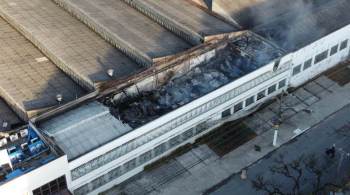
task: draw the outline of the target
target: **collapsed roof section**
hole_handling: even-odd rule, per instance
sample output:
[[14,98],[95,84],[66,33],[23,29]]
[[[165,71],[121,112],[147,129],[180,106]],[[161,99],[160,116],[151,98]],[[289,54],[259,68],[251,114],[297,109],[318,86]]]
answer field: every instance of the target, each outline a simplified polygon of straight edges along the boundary
[[141,92],[138,96],[133,98],[129,97],[122,102],[114,103],[111,101],[107,101],[107,105],[111,107],[112,114],[124,122],[135,128],[143,125],[198,98],[203,96],[219,88],[224,85],[258,69],[281,56],[282,52],[274,46],[255,34],[246,32],[228,41],[226,47],[219,52],[216,57],[200,65],[181,76],[175,76],[168,82],[164,85],[154,90],[145,92]]

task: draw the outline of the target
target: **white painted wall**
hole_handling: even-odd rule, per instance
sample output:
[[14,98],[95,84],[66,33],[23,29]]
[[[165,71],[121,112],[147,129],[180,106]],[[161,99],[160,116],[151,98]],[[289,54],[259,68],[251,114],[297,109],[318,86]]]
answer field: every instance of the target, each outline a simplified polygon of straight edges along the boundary
[[66,175],[68,188],[70,188],[70,173],[68,167],[68,163],[67,156],[65,155],[59,158],[28,173],[18,177],[6,183],[1,185],[0,190],[0,195],[32,195],[32,191],[37,188],[45,184],[62,176],[62,175]]
[[[220,119],[221,117],[221,112],[229,108],[234,106],[234,104],[244,100],[252,95],[256,94],[262,90],[283,79],[289,77],[289,69],[265,82],[261,83],[256,87],[249,90],[218,106],[211,110],[178,126],[169,132],[146,144],[111,162],[77,179],[72,182],[73,188],[75,189],[96,178],[104,174],[114,168],[138,156],[180,134],[204,121]],[[87,159],[88,154],[74,161],[70,162],[70,168],[73,169],[85,162],[92,159],[96,156],[102,155],[106,152],[111,150],[116,147],[121,145],[134,138],[157,128],[163,124],[165,124],[172,120],[181,116],[196,107],[208,102],[245,83],[267,72],[272,72],[274,63],[270,63],[260,69],[225,86],[220,89],[215,91],[180,108],[154,121],[149,123],[114,141],[105,146],[99,148],[91,153],[95,154]],[[288,55],[280,60],[282,65],[289,61],[290,61],[290,55]]]
[[[304,63],[307,59],[311,58],[315,58],[315,56],[324,51],[328,49],[330,51],[331,47],[337,44],[340,46],[341,42],[347,39],[350,39],[350,25],[348,25],[343,28],[336,31],[301,49],[297,51],[292,54],[293,63],[293,67]],[[349,48],[350,42],[348,42],[348,48],[341,51],[332,56],[330,56],[325,60],[317,64],[313,64],[312,67],[292,77],[292,69],[291,72],[291,86],[296,87],[302,84],[328,69],[336,65],[340,62],[346,60],[349,54]]]

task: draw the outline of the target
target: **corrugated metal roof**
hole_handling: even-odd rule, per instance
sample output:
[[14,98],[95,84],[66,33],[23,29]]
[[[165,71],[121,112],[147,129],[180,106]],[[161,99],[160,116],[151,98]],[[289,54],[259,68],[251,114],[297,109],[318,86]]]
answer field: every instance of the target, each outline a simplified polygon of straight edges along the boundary
[[115,69],[115,79],[121,77],[128,76],[143,68],[138,65],[100,37],[77,19],[76,19],[53,2],[49,0],[0,0],[0,15],[11,23],[16,29],[21,31],[24,35],[43,51],[53,62],[73,78],[77,80],[83,85],[89,89],[94,89],[96,83],[100,81],[104,81],[112,79],[106,73],[108,69]]
[[25,119],[28,111],[33,111],[47,108],[58,105],[56,98],[57,93],[63,95],[63,102],[68,102],[84,94],[84,90],[76,84],[50,61],[33,45],[18,32],[2,19],[0,17],[0,94],[8,103],[21,117]]

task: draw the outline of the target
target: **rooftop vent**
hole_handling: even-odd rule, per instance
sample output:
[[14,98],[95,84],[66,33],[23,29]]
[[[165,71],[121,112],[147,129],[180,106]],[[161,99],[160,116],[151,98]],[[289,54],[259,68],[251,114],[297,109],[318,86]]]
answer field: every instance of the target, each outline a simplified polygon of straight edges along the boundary
[[107,73],[109,77],[113,77],[114,75],[114,69],[109,69],[108,68]]

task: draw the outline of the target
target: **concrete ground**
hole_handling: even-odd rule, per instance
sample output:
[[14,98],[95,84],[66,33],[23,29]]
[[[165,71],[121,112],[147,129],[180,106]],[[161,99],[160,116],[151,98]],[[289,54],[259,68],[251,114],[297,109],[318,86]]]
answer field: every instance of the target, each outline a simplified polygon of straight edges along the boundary
[[[275,173],[273,169],[275,168],[302,158],[304,162],[300,163],[301,177],[299,182],[301,194],[309,194],[316,189],[315,185],[317,180],[317,169],[322,170],[321,180],[319,187],[327,183],[341,186],[349,180],[350,166],[350,145],[349,141],[350,131],[350,104],[344,108],[329,117],[300,136],[296,139],[284,145],[270,155],[268,155],[251,166],[247,168],[247,179],[242,180],[240,174],[234,174],[209,190],[204,194],[221,195],[240,195],[269,194],[265,190],[257,190],[252,186],[252,181],[257,181],[257,177],[263,177],[268,182],[273,183],[267,188],[272,188],[272,184],[279,187],[283,194],[291,193],[294,185],[293,180],[287,177],[287,174],[282,172]],[[325,152],[326,148],[330,148],[334,143],[336,148],[335,157],[327,156]],[[315,169],[309,169],[311,164],[309,160],[313,155],[316,162]],[[292,177],[297,178],[298,174],[296,170],[289,168]],[[279,160],[282,155],[284,163],[276,162],[277,158]]]
[[[279,107],[279,101],[274,102],[244,120],[243,123],[255,132],[258,136],[236,149],[222,156],[218,155],[205,144],[200,145],[181,155],[170,158],[168,162],[161,166],[152,170],[145,171],[125,182],[115,187],[104,193],[105,195],[120,194],[136,195],[143,194],[191,195],[202,194],[212,187],[235,174],[240,173],[241,170],[253,164],[282,145],[288,142],[305,131],[315,126],[350,103],[350,84],[341,85],[324,75],[296,90],[282,99],[282,106],[284,111],[282,113],[283,122],[280,128],[277,147],[272,147],[272,142],[274,131],[272,127],[272,121],[276,118]],[[254,146],[260,146],[262,151],[256,151]],[[305,109],[312,110],[312,113],[305,112]]]

